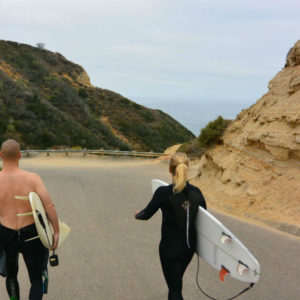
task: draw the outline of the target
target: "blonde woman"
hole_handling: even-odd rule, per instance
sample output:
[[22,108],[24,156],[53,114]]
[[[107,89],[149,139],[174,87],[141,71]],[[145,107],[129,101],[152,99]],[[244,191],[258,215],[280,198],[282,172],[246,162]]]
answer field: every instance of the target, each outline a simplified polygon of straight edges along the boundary
[[159,247],[160,258],[164,276],[169,289],[168,300],[183,300],[182,291],[182,279],[185,271],[192,258],[196,248],[196,233],[194,224],[197,211],[199,206],[206,208],[206,202],[200,190],[196,187],[187,182],[187,174],[189,163],[187,156],[183,153],[177,153],[172,156],[170,161],[169,170],[172,176],[172,184],[165,186],[159,187],[154,194],[152,199],[145,209],[136,213],[135,218],[141,220],[147,220],[153,216],[159,208],[162,210],[162,220],[161,241]]

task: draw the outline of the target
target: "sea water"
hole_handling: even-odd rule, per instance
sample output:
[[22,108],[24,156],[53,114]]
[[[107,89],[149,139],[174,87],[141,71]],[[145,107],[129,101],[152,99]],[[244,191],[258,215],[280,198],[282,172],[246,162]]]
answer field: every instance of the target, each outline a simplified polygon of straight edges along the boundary
[[161,110],[169,115],[179,122],[192,132],[197,137],[200,133],[201,129],[205,127],[209,122],[215,120],[218,116],[222,116],[225,119],[235,119],[238,114],[243,110],[251,106],[254,102],[246,99],[240,100],[212,100],[190,99],[151,98],[141,97],[136,97],[131,99],[140,104],[153,109],[157,109]]

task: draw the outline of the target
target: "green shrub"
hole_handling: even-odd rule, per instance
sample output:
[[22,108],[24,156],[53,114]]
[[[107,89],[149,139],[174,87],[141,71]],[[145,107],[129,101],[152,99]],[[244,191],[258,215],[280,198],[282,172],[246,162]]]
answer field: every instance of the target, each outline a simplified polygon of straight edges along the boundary
[[213,121],[209,122],[206,127],[202,129],[200,135],[195,139],[189,141],[181,145],[177,151],[178,152],[183,152],[187,154],[191,158],[197,158],[201,157],[204,153],[206,148],[210,147],[216,144],[222,143],[222,137],[225,130],[228,126],[232,120],[227,120],[222,118],[222,116],[220,116]]
[[120,98],[119,104],[123,106],[125,106],[130,105],[131,101],[126,98],[122,98],[121,100]]
[[141,110],[142,108],[142,106],[134,102],[132,102],[132,107],[136,109],[137,110]]
[[200,145],[205,148],[218,143],[222,142],[222,137],[225,130],[227,128],[231,121],[229,120],[223,119],[221,115],[218,118],[213,121],[209,122],[207,126],[201,130],[201,132],[198,138],[196,139],[198,140]]
[[79,97],[83,98],[87,98],[88,96],[88,94],[85,89],[81,88],[80,88],[78,92]]
[[0,135],[5,133],[6,132],[8,123],[7,122],[9,121],[0,119]]
[[10,123],[12,124],[7,124],[6,128],[8,133],[14,133],[16,130],[14,124]]
[[181,145],[178,149],[177,152],[182,152],[186,153],[189,157],[193,159],[193,158],[200,157],[204,154],[205,150],[206,149],[202,147],[197,139],[194,139],[190,141]]
[[131,134],[130,133],[131,130],[129,122],[125,121],[127,120],[118,119],[117,118],[116,123],[120,131],[125,135]]
[[146,110],[142,111],[141,110],[140,114],[144,119],[145,121],[149,122],[153,122],[155,119],[153,115],[150,111]]

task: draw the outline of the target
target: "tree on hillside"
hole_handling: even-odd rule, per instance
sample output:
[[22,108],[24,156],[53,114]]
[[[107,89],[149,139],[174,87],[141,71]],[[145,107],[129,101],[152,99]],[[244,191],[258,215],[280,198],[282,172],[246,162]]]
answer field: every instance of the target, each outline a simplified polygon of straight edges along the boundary
[[44,50],[45,48],[45,43],[39,42],[35,44],[37,45],[36,46],[40,49]]

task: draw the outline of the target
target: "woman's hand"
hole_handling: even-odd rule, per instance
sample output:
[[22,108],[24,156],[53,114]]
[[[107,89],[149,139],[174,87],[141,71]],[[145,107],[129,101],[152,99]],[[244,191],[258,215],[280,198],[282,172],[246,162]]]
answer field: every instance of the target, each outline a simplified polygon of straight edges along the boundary
[[136,219],[137,219],[137,215],[138,215],[140,211],[137,211],[134,216],[135,218]]

